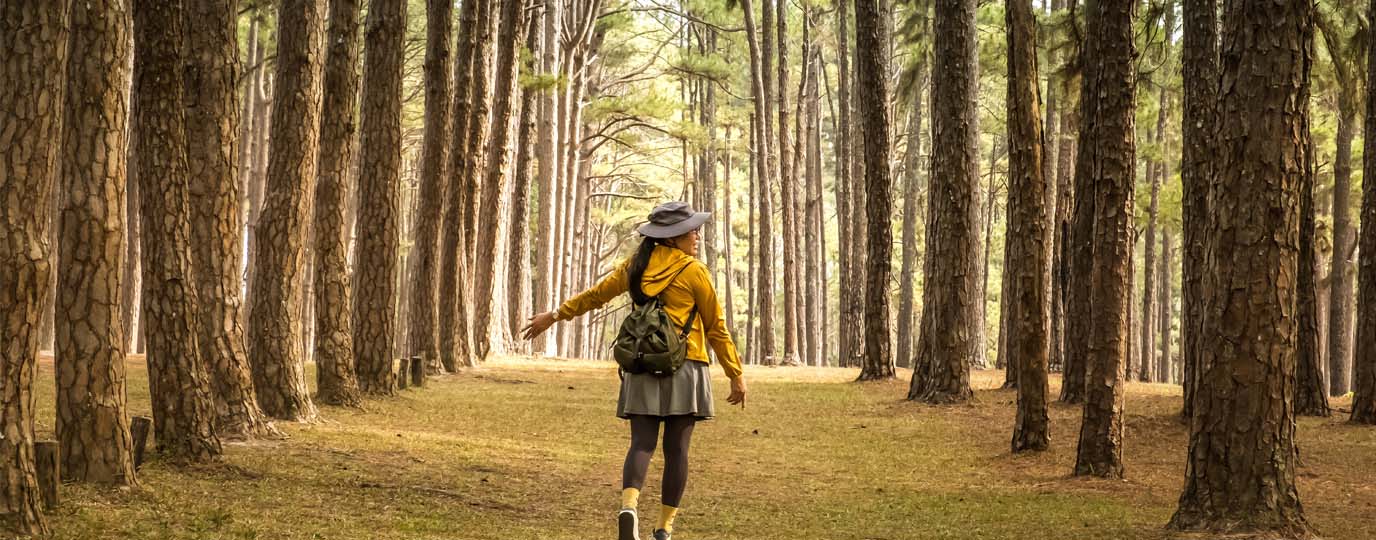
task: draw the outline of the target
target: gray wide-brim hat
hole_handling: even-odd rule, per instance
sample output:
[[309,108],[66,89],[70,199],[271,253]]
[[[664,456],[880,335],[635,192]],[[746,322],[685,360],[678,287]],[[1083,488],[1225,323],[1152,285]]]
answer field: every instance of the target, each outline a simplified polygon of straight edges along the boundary
[[687,203],[679,201],[673,201],[656,206],[649,215],[648,222],[638,228],[639,233],[648,237],[662,239],[674,238],[697,229],[707,222],[712,214],[707,212],[697,212]]

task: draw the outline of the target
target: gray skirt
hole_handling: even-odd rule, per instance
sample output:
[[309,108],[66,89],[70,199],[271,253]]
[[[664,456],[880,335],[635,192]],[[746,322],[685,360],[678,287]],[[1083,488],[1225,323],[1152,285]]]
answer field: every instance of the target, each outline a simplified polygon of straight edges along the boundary
[[692,415],[701,420],[713,418],[714,410],[709,368],[709,364],[689,359],[671,376],[663,377],[647,374],[625,374],[620,387],[616,416],[625,419],[633,415],[667,416]]

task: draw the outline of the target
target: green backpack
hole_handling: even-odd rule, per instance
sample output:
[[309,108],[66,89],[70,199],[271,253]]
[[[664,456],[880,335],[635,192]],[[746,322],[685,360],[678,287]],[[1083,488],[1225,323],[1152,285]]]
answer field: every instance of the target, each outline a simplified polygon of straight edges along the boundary
[[[613,355],[623,372],[634,374],[647,373],[662,377],[669,376],[676,372],[685,362],[688,347],[687,338],[697,314],[697,306],[693,307],[685,324],[681,330],[676,328],[664,307],[663,301],[658,296],[648,297],[643,293],[638,279],[633,279],[629,289],[633,302],[630,314],[624,319],[613,345]],[[687,266],[672,278],[677,279]]]

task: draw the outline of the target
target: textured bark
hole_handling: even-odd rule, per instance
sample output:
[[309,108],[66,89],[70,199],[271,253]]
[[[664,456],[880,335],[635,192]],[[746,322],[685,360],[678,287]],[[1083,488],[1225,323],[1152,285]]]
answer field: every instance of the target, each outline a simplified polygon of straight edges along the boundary
[[[796,234],[798,227],[797,179],[793,164],[793,151],[789,125],[789,99],[788,92],[789,80],[787,20],[788,16],[788,1],[778,0],[776,14],[775,50],[777,54],[777,68],[776,86],[769,90],[777,116],[777,145],[780,219],[781,217],[780,237],[782,248],[782,276],[784,296],[783,323],[784,327],[784,362],[789,363],[797,361],[801,348],[801,319],[796,316],[797,308],[801,301],[799,273],[799,258],[800,248]],[[772,3],[776,0],[766,0],[766,4]]]
[[462,3],[456,45],[455,80],[448,168],[450,187],[446,195],[443,223],[443,235],[440,245],[439,325],[441,362],[446,371],[456,371],[458,367],[471,365],[471,340],[468,321],[467,262],[465,233],[463,223],[466,206],[466,197],[470,196],[472,188],[463,178],[472,158],[468,151],[469,127],[472,116],[472,104],[474,69],[477,63],[473,57],[478,30],[477,17],[478,5],[487,0],[475,0]]
[[[812,38],[807,59],[808,73],[805,113],[808,128],[806,137],[807,201],[805,207],[806,234],[805,241],[808,252],[808,264],[805,277],[809,287],[806,303],[809,310],[807,338],[807,345],[812,358],[811,365],[818,366],[826,365],[826,337],[829,326],[826,319],[825,304],[828,294],[826,283],[827,268],[825,239],[823,221],[821,122],[819,83],[825,65],[821,60],[821,45],[813,31],[817,24],[818,13],[816,8],[807,5],[808,23],[808,33]],[[730,202],[730,180],[728,159],[726,170],[726,196],[728,217]],[[728,278],[728,309],[730,306],[730,286]],[[731,261],[729,248],[726,261]],[[727,237],[729,243],[730,229],[728,225]],[[899,360],[907,361],[902,355]]]
[[352,274],[349,270],[346,237],[352,228],[345,216],[346,206],[354,181],[351,172],[355,142],[355,114],[359,84],[358,62],[360,53],[359,32],[360,20],[359,3],[355,0],[331,0],[330,5],[325,62],[316,182],[313,195],[314,206],[312,219],[314,316],[314,357],[317,367],[317,400],[325,404],[339,406],[356,406],[362,403],[355,372],[352,301]]
[[864,145],[867,229],[867,256],[865,316],[865,353],[859,380],[877,380],[894,378],[895,370],[891,349],[889,319],[889,282],[892,253],[892,182],[889,164],[891,125],[889,103],[888,48],[884,46],[886,25],[882,19],[888,15],[884,0],[856,0],[856,64],[859,102],[867,130]]
[[489,337],[493,316],[493,303],[498,275],[497,256],[501,199],[506,185],[511,139],[511,118],[514,98],[519,92],[517,75],[519,70],[516,54],[519,49],[527,15],[523,3],[510,0],[503,0],[498,35],[498,50],[490,145],[486,153],[490,161],[487,165],[481,190],[483,211],[476,229],[478,254],[475,258],[475,280],[473,296],[475,301],[474,322],[475,354],[479,360],[485,360],[491,344]]
[[1296,415],[1327,417],[1331,412],[1323,378],[1316,277],[1318,271],[1315,244],[1317,239],[1315,222],[1313,142],[1309,127],[1305,126],[1302,131],[1304,150],[1304,161],[1298,188],[1299,204],[1299,229],[1296,291],[1297,319],[1296,370],[1295,379],[1294,408]]
[[1182,9],[1184,24],[1182,35],[1183,102],[1182,135],[1182,210],[1183,232],[1182,267],[1182,325],[1183,403],[1181,418],[1188,423],[1192,417],[1200,354],[1205,342],[1201,341],[1204,295],[1208,292],[1203,265],[1206,247],[1210,241],[1206,231],[1209,226],[1216,132],[1215,128],[1219,70],[1217,0],[1183,0]]
[[1047,409],[1048,377],[1047,373],[1048,329],[1045,318],[1047,249],[1046,186],[1043,165],[1043,139],[1038,87],[1036,20],[1030,0],[1009,0],[1005,14],[1008,49],[1007,105],[1009,133],[1008,233],[1005,244],[1005,280],[1012,280],[1008,291],[1011,295],[1007,345],[1009,369],[1017,365],[1018,381],[1017,411],[1011,445],[1012,451],[1045,450],[1049,444],[1049,421]]
[[140,2],[134,5],[134,39],[137,61],[134,66],[133,97],[136,103],[131,132],[138,141],[138,163],[143,233],[143,311],[155,438],[160,452],[174,460],[209,461],[223,452],[214,431],[214,412],[207,372],[199,347],[200,311],[193,266],[186,121],[181,46],[185,37],[183,7],[179,1],[156,5]]
[[[463,182],[464,207],[462,220],[465,244],[461,253],[472,275],[476,275],[478,269],[475,263],[478,225],[480,213],[497,210],[482,207],[485,173],[488,160],[489,141],[494,123],[489,120],[492,107],[495,41],[494,28],[499,18],[497,9],[501,0],[475,0],[477,4],[477,22],[472,50],[472,69],[468,131],[463,166],[454,171]],[[490,345],[486,333],[473,326],[471,347],[476,359],[484,358]],[[476,302],[473,290],[474,282],[461,283],[472,299]],[[472,320],[476,305],[472,305],[465,316]]]
[[1060,130],[1056,152],[1057,196],[1055,223],[1052,232],[1055,244],[1055,264],[1053,289],[1051,354],[1049,363],[1052,369],[1059,368],[1063,375],[1061,394],[1059,400],[1066,403],[1081,403],[1083,399],[1084,364],[1069,356],[1067,333],[1069,322],[1068,312],[1070,265],[1072,261],[1070,254],[1071,222],[1075,210],[1074,157],[1078,132],[1078,79],[1067,78],[1058,85],[1065,91],[1060,123],[1064,128]]
[[396,338],[396,307],[397,272],[402,271],[397,259],[401,218],[398,197],[401,161],[401,88],[407,3],[403,0],[374,0],[369,6],[365,37],[364,82],[361,107],[361,168],[359,180],[360,222],[365,226],[355,246],[357,288],[353,306],[354,359],[360,389],[368,394],[391,395],[397,391],[396,374],[393,370],[393,345]]
[[125,210],[127,101],[129,96],[132,22],[127,4],[112,0],[100,2],[76,2],[72,8],[65,113],[62,190],[66,193],[60,215],[55,363],[57,412],[55,432],[64,480],[119,485],[136,485],[125,388],[125,332],[121,317],[124,274],[121,259],[124,242]]
[[186,26],[185,49],[191,55],[185,68],[187,145],[192,219],[193,258],[200,309],[199,341],[202,359],[210,376],[216,431],[221,437],[239,439],[278,433],[266,420],[255,398],[241,317],[241,281],[239,277],[243,239],[243,194],[236,176],[238,116],[235,100],[238,71],[237,28],[237,0],[187,0],[184,18]]
[[[1376,227],[1369,224],[1376,224],[1376,182],[1363,182],[1362,189],[1360,244],[1360,256],[1355,349],[1352,422],[1371,425],[1376,423]],[[1366,115],[1364,119],[1365,136],[1363,142],[1363,178],[1376,178],[1376,39],[1368,39],[1367,62],[1367,82],[1365,93]],[[1367,20],[1376,15],[1376,0],[1371,1]]]
[[[1131,295],[1134,157],[1135,59],[1132,24],[1136,2],[1129,0],[1105,0],[1087,5],[1087,24],[1083,61],[1085,69],[1081,92],[1081,126],[1077,167],[1077,191],[1076,228],[1086,227],[1092,234],[1076,238],[1077,244],[1083,239],[1087,245],[1077,245],[1077,255],[1090,261],[1077,260],[1075,266],[1089,271],[1072,277],[1071,290],[1085,289],[1086,310],[1071,312],[1070,317],[1084,317],[1087,323],[1068,333],[1068,337],[1079,343],[1087,370],[1085,403],[1074,474],[1122,478],[1124,379],[1129,352],[1131,327],[1128,320]],[[1083,218],[1093,219],[1088,225],[1078,222]],[[1092,212],[1081,212],[1085,206],[1092,206]]]
[[[520,329],[531,312],[530,303],[530,260],[531,246],[529,230],[531,180],[535,173],[536,147],[536,124],[540,93],[530,88],[522,88],[519,119],[517,123],[519,127],[512,193],[512,207],[508,227],[508,274],[506,303],[508,307],[509,331],[512,336],[520,336]],[[525,47],[529,51],[536,52],[541,50],[543,34],[541,20],[548,0],[541,1],[526,23]],[[525,66],[530,76],[535,74],[539,64],[532,59]]]
[[1279,2],[1230,2],[1224,15],[1218,119],[1217,189],[1214,194],[1203,269],[1218,285],[1205,298],[1201,354],[1183,493],[1169,527],[1176,530],[1304,539],[1313,536],[1299,500],[1295,479],[1297,455],[1293,404],[1296,351],[1296,283],[1300,219],[1300,192],[1306,165],[1304,131],[1308,128],[1309,78],[1312,57],[1314,3],[1296,0]]
[[932,171],[929,181],[929,202],[926,226],[923,303],[918,340],[913,364],[915,368],[908,398],[933,403],[964,402],[972,397],[968,373],[977,339],[984,321],[975,318],[971,303],[982,302],[977,274],[968,270],[978,265],[979,232],[976,111],[976,53],[975,2],[971,0],[940,0],[935,4],[933,73],[943,74],[933,78],[931,109],[932,123]]
[[7,202],[0,206],[0,275],[7,276],[0,284],[0,343],[4,344],[0,357],[0,425],[6,436],[0,439],[0,507],[13,518],[19,535],[44,535],[50,530],[42,509],[35,464],[33,379],[39,346],[39,322],[46,309],[46,285],[52,280],[54,255],[48,239],[54,187],[58,173],[69,33],[68,3],[43,0],[23,0],[0,4],[0,80],[0,114],[9,126],[22,126],[26,129],[0,129],[0,199]]
[[311,214],[310,194],[316,179],[322,78],[324,16],[323,3],[300,0],[284,0],[278,10],[278,48],[271,114],[264,203],[255,232],[257,251],[253,260],[252,305],[249,316],[249,354],[255,389],[264,412],[274,418],[292,421],[313,421],[317,410],[308,393],[302,355],[297,345],[303,330],[298,307],[302,303],[304,275],[304,240]]
[[427,44],[424,68],[425,90],[425,120],[421,170],[421,185],[413,256],[416,260],[416,278],[410,282],[409,354],[422,357],[428,374],[437,374],[443,369],[438,350],[438,292],[437,283],[439,230],[448,178],[447,163],[450,134],[452,95],[450,84],[453,70],[450,45],[453,5],[452,0],[426,0]]

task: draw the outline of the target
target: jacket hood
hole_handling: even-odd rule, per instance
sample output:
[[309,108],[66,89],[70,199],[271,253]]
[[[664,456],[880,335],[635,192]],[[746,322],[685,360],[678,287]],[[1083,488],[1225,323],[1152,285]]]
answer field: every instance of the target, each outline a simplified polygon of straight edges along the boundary
[[695,259],[677,248],[660,245],[656,246],[651,256],[641,283],[642,292],[648,296],[654,297],[664,291],[679,273],[692,263]]

